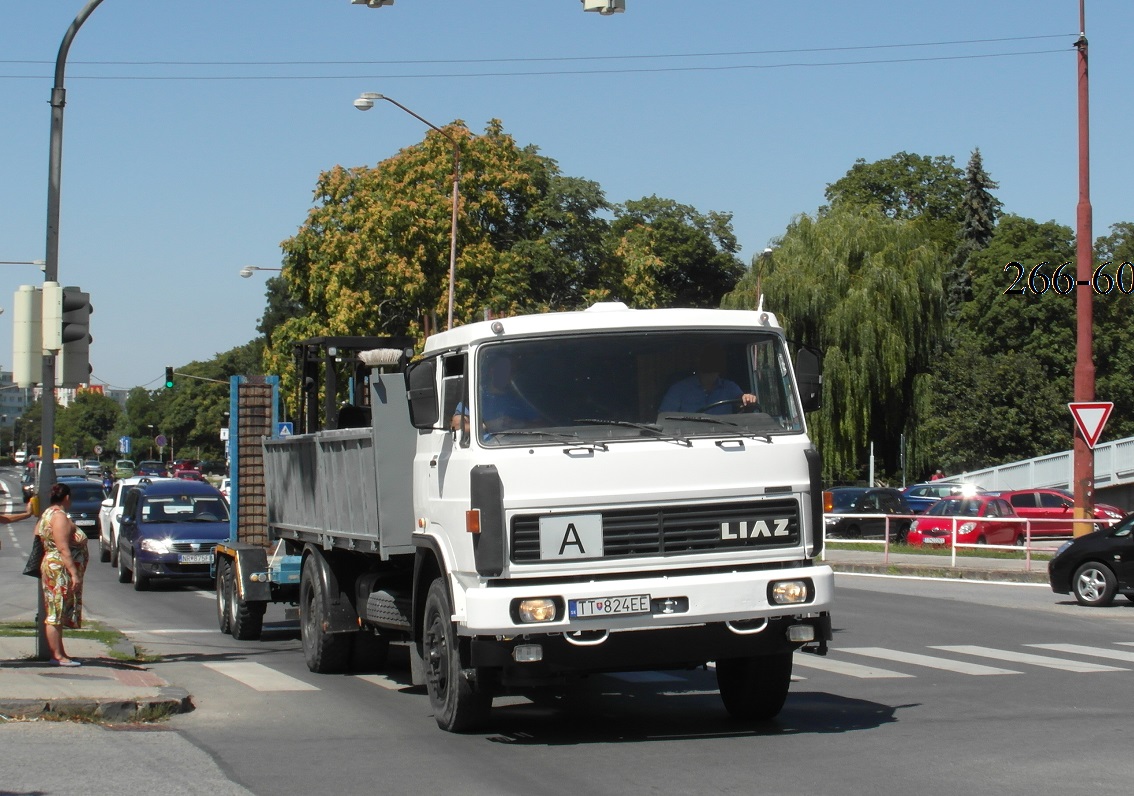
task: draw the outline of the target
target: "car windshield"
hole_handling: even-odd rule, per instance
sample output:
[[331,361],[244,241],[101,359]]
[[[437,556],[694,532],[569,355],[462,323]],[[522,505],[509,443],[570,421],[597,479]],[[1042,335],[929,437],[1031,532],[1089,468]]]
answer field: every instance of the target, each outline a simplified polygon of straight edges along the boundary
[[983,505],[983,501],[970,498],[945,498],[935,504],[928,510],[927,514],[942,516],[979,516]]
[[142,504],[142,521],[146,523],[204,522],[228,522],[228,511],[220,494],[175,494],[147,496]]
[[480,430],[479,441],[486,445],[580,444],[603,445],[609,442],[660,439],[688,445],[688,437],[734,435],[764,438],[803,431],[803,418],[792,381],[790,361],[781,338],[765,331],[671,331],[611,333],[494,343],[481,348],[475,367],[475,393],[470,420]]

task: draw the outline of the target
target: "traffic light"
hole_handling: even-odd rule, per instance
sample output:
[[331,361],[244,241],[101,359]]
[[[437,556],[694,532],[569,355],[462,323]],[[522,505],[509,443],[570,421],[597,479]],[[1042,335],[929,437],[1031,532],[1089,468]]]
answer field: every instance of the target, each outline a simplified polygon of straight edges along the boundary
[[174,371],[173,367],[167,366],[165,369],[165,388],[169,389],[173,388],[174,384]]
[[76,287],[65,287],[63,297],[62,336],[63,344],[57,364],[57,385],[68,387],[73,387],[83,384],[89,384],[92,371],[89,359],[90,345],[93,339],[90,333],[90,316],[93,312],[89,294]]
[[13,296],[13,381],[18,387],[25,388],[39,383],[42,378],[43,356],[42,317],[42,300],[40,288],[30,285],[21,285]]

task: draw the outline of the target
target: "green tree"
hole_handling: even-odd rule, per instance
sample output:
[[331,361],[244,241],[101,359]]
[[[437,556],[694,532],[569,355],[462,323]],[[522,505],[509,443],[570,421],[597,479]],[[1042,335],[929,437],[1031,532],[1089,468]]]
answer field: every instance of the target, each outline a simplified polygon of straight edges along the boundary
[[83,391],[78,393],[68,406],[58,412],[55,425],[56,443],[60,446],[61,456],[95,457],[94,449],[97,445],[108,451],[114,450],[113,432],[119,421],[122,410],[116,401],[99,393],[91,391]]
[[1122,287],[1129,291],[1134,285],[1134,223],[1123,222],[1112,225],[1110,234],[1097,239],[1095,244],[1096,268],[1112,263],[1102,271],[1117,280],[1108,294],[1095,293],[1092,300],[1094,327],[1094,358],[1096,369],[1096,395],[1099,400],[1114,402],[1115,407],[1104,432],[1103,440],[1134,435],[1134,370],[1130,367],[1134,360],[1134,337],[1131,333],[1130,310],[1133,295],[1123,292],[1117,279],[1120,269],[1122,273]]
[[[824,457],[825,476],[831,481],[857,477],[871,440],[891,473],[898,469],[900,442],[903,432],[916,446],[919,411],[926,403],[923,382],[943,332],[943,286],[938,264],[940,252],[913,222],[888,218],[877,210],[837,205],[816,218],[803,215],[792,221],[767,264],[761,262],[765,306],[777,313],[790,337],[823,350],[823,407],[811,424]],[[759,300],[755,267],[723,302],[726,307],[753,308]]]
[[963,220],[963,207],[966,190],[964,174],[955,164],[952,156],[923,156],[902,151],[892,157],[869,163],[860,157],[843,178],[827,186],[826,197],[832,206],[840,204],[862,207],[875,207],[891,219],[916,221],[924,226],[925,234],[934,241],[943,252],[952,252]]
[[719,306],[722,297],[734,288],[745,271],[743,264],[736,255],[740,249],[731,225],[732,214],[713,212],[703,214],[689,206],[654,196],[616,206],[612,233],[616,240],[617,265],[605,284],[610,292],[639,307],[676,306],[705,308]]
[[968,265],[969,258],[989,245],[993,236],[997,220],[1001,212],[1001,204],[991,192],[999,186],[984,170],[979,147],[971,155],[965,173],[965,189],[962,206],[962,218],[958,244],[953,254],[950,270],[946,277],[946,291],[949,317],[955,318],[964,302],[971,300],[971,278]]

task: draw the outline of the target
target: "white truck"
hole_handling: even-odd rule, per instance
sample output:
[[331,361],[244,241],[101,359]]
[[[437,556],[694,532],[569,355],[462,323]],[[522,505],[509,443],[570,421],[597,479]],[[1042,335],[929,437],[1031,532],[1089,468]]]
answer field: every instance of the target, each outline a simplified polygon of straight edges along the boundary
[[248,422],[235,381],[231,416],[233,535],[216,557],[218,616],[222,630],[243,638],[257,637],[267,601],[298,602],[303,648],[311,671],[341,671],[353,664],[382,665],[389,642],[408,642],[414,683],[425,683],[438,725],[449,732],[473,729],[483,721],[496,694],[560,686],[589,673],[714,666],[724,706],[735,717],[757,721],[776,716],[786,699],[796,650],[825,654],[831,634],[832,570],[816,560],[822,546],[820,459],[806,432],[804,412],[818,407],[819,357],[805,348],[792,353],[775,316],[768,312],[682,309],[632,310],[620,304],[597,304],[585,311],[512,317],[475,323],[430,336],[418,357],[396,345],[362,353],[367,338],[316,338],[296,345],[302,409],[298,434],[273,439],[275,377],[252,379],[261,426]]

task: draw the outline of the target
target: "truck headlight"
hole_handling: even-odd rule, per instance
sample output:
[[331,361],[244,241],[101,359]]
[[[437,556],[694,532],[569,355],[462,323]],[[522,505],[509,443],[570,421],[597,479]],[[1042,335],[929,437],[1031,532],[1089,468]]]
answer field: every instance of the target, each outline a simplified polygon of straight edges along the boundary
[[769,587],[769,601],[774,604],[781,605],[787,605],[805,603],[810,600],[810,583],[806,580],[774,581]]
[[515,614],[521,624],[553,622],[557,619],[558,611],[557,601],[551,598],[531,598],[518,600],[515,604]]

